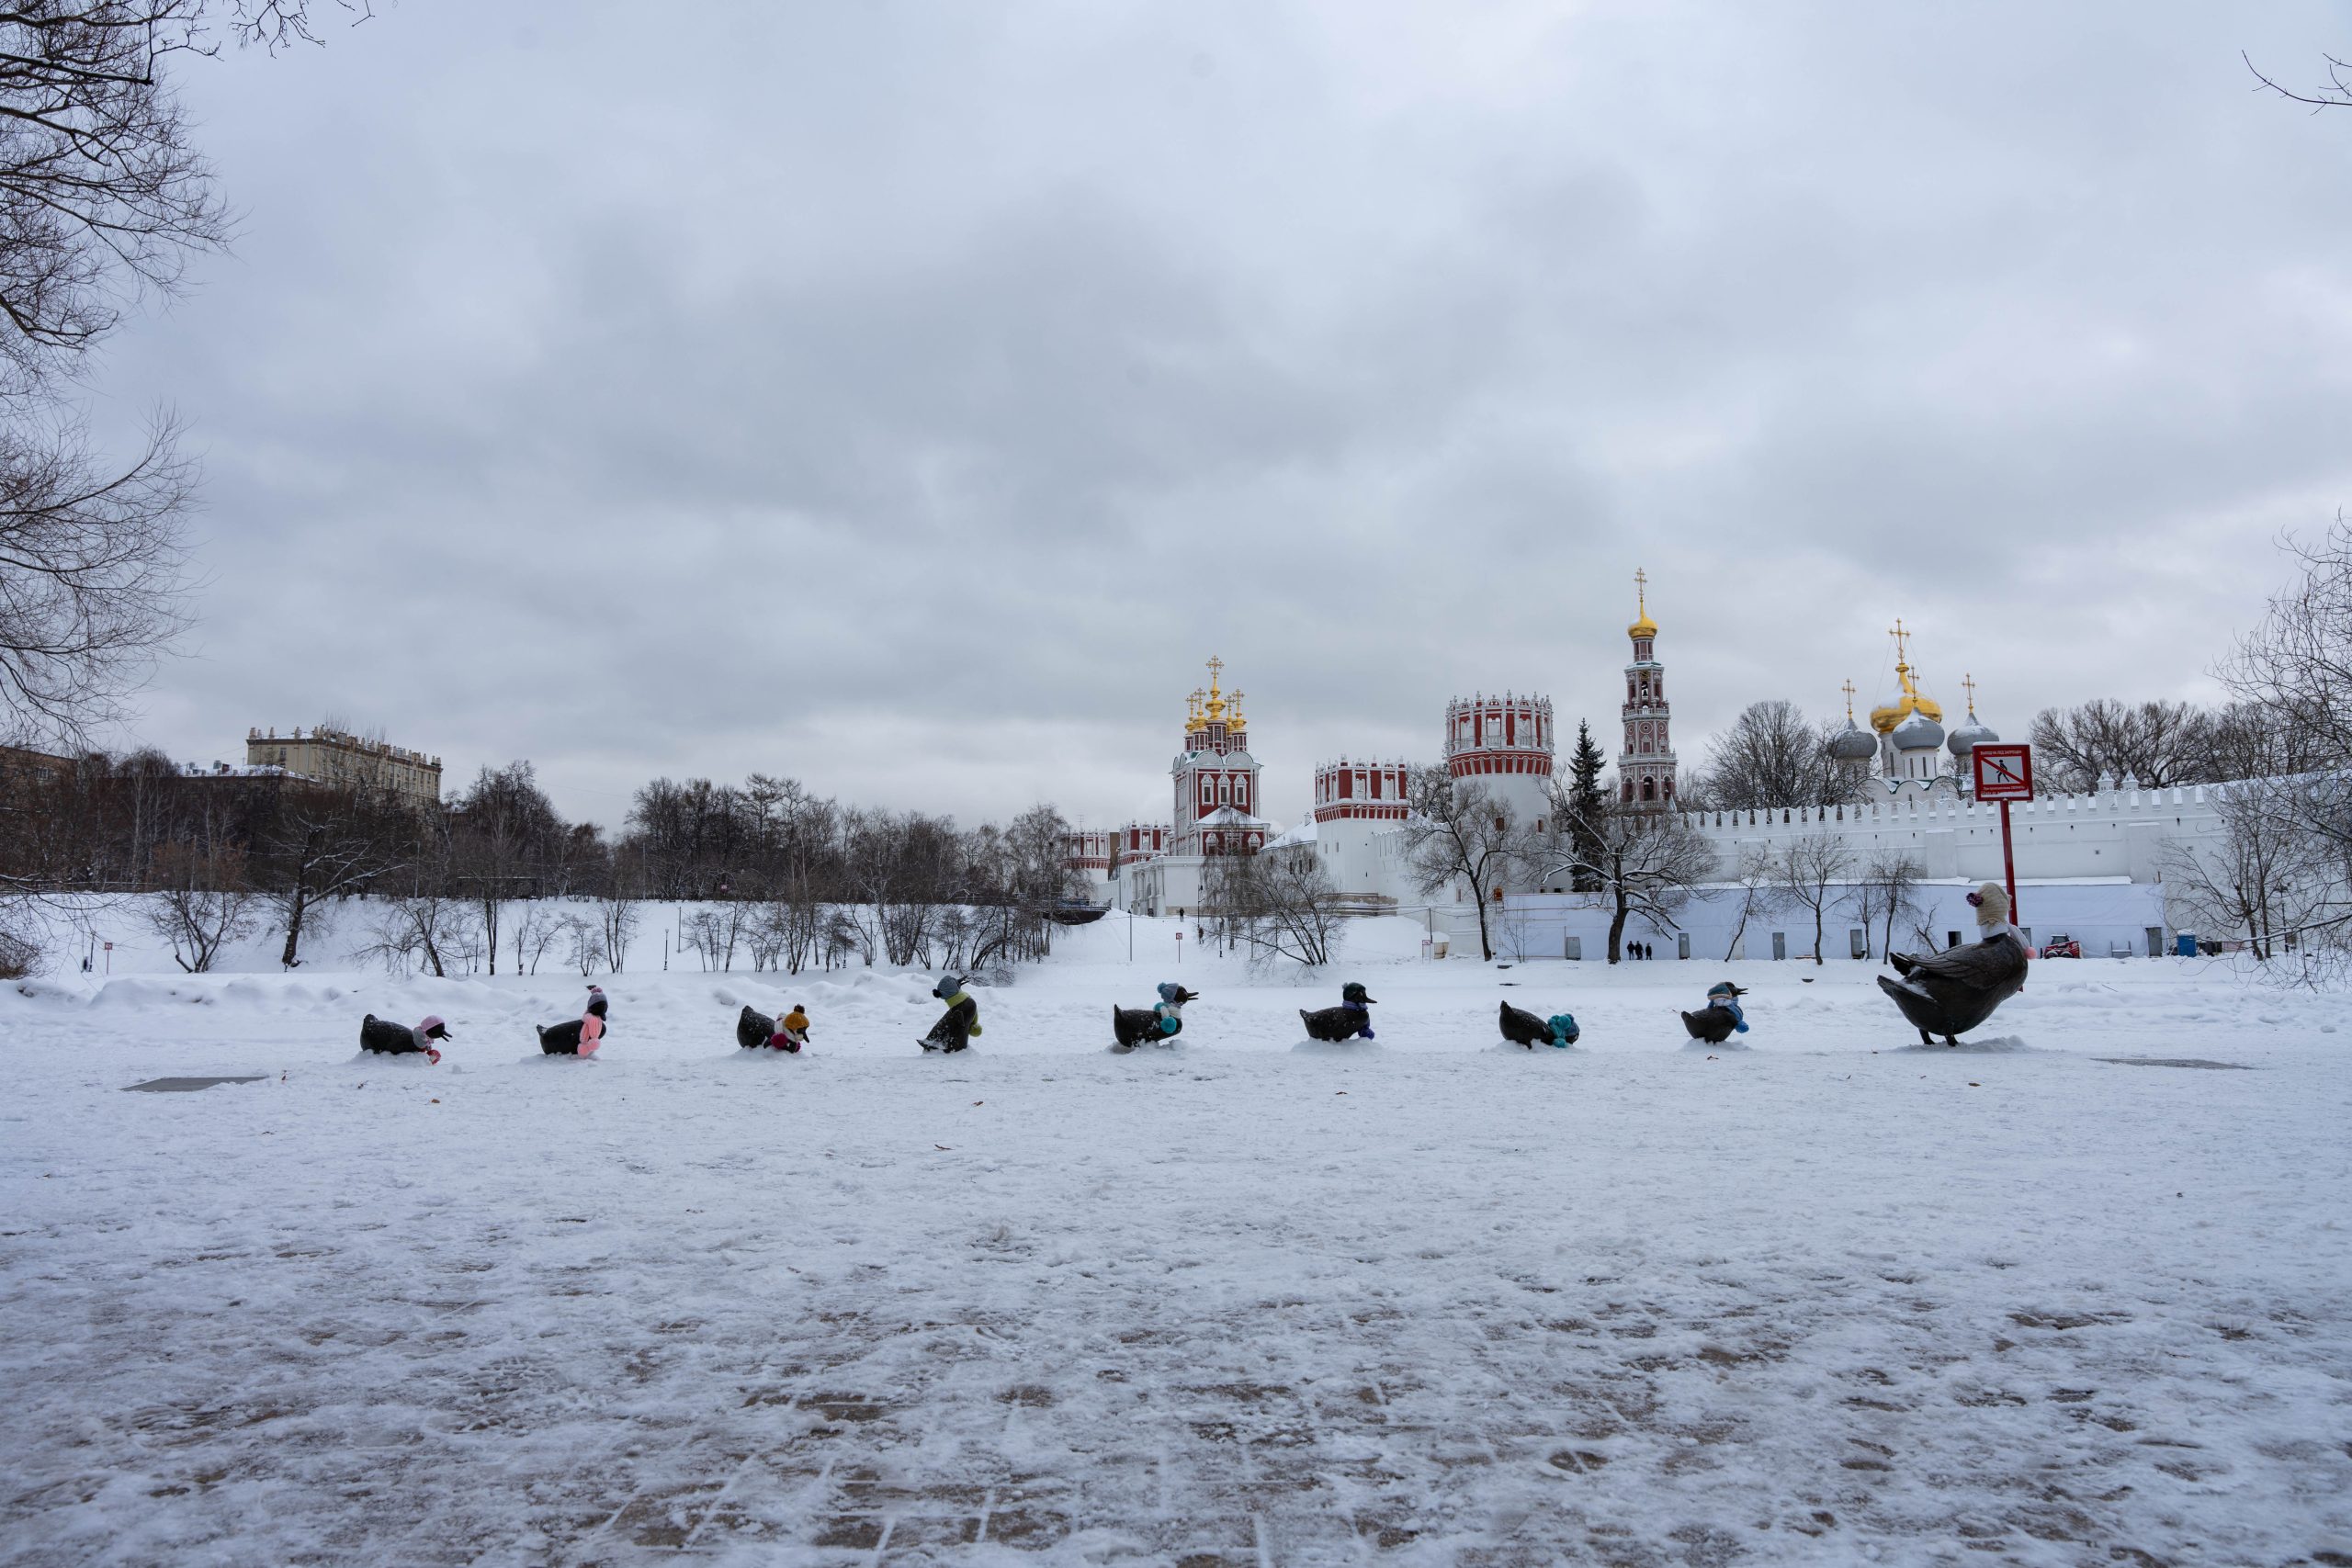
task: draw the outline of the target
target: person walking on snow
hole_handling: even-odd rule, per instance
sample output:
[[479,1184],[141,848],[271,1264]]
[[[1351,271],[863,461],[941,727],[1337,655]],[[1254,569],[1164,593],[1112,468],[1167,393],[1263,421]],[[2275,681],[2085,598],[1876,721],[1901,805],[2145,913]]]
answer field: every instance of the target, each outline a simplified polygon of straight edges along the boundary
[[797,1055],[807,1043],[810,1023],[800,1004],[796,1003],[788,1014],[779,1021],[776,1032],[768,1042],[770,1048]]

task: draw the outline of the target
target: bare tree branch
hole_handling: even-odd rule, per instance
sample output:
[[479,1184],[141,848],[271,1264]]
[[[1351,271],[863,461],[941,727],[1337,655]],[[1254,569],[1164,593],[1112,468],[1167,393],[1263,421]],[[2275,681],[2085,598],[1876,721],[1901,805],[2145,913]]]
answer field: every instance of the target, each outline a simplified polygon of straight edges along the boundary
[[2286,87],[2254,66],[2249,55],[2242,51],[2242,59],[2259,85],[2256,90],[2267,90],[2287,99],[2312,107],[2315,112],[2328,108],[2352,107],[2352,62],[2331,55],[2323,55],[2328,73],[2328,82],[2308,93],[2300,93]]

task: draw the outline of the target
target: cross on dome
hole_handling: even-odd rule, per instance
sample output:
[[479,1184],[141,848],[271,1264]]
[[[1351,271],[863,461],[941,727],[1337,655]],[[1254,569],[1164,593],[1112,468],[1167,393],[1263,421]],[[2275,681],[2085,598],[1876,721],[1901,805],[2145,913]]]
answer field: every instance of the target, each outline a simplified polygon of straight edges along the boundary
[[1939,724],[1943,716],[1940,705],[1921,692],[1917,678],[1920,672],[1907,662],[1907,642],[1915,633],[1898,617],[1888,634],[1896,643],[1895,673],[1899,689],[1871,712],[1871,728],[1881,734],[1887,734],[1914,713],[1922,714],[1929,720]]
[[1658,628],[1646,614],[1645,602],[1646,573],[1644,570],[1637,568],[1634,577],[1637,590],[1637,620],[1628,627],[1628,636],[1634,638],[1655,637]]

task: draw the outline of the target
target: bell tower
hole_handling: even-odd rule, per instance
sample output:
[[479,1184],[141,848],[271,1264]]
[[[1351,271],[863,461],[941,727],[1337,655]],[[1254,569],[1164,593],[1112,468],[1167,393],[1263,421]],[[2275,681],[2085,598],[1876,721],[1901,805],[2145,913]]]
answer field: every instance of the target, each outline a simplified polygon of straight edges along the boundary
[[1260,765],[1248,750],[1246,721],[1241,712],[1242,692],[1226,693],[1221,686],[1223,660],[1213,657],[1208,662],[1212,678],[1207,691],[1190,693],[1182,750],[1170,766],[1174,800],[1172,851],[1178,855],[1253,854],[1268,838],[1270,825],[1255,815],[1259,803]]
[[1670,710],[1664,690],[1663,667],[1656,658],[1655,642],[1659,628],[1645,612],[1646,573],[1636,570],[1637,619],[1627,627],[1632,646],[1632,661],[1625,667],[1626,694],[1623,708],[1623,743],[1617,763],[1622,805],[1639,810],[1660,811],[1671,809],[1675,802],[1677,761],[1669,738]]

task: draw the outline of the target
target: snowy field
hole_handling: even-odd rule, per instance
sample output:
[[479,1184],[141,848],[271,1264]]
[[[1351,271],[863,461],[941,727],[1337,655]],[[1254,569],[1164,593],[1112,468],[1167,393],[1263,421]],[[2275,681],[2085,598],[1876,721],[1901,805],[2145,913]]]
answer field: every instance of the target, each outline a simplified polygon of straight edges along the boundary
[[[980,999],[985,1035],[967,1056],[922,1057],[928,978],[630,973],[612,977],[613,1033],[593,1063],[537,1057],[528,1027],[574,1011],[578,976],[396,982],[361,972],[169,976],[156,953],[120,950],[114,979],[65,976],[0,993],[7,1092],[0,1110],[0,1560],[11,1563],[2352,1563],[2352,1035],[2335,1032],[2341,1000],[2272,993],[2218,963],[2043,963],[1974,1050],[1918,1049],[1864,965],[1419,963],[1399,922],[1360,931],[1350,963],[1306,988],[1261,983],[1146,926],[1135,966],[1113,921]],[[1173,976],[1202,989],[1178,1049],[1110,1055],[1105,1010]],[[1688,1050],[1674,1014],[1727,972],[1751,987],[1749,1049]],[[359,1014],[447,1016],[458,1037],[440,1066],[356,1055]],[[1346,977],[1380,998],[1377,1045],[1303,1049],[1295,1009],[1330,1003]],[[739,1060],[732,1014],[801,1000],[815,1019],[809,1056]],[[1502,998],[1584,1023],[1577,1052],[1498,1049],[1491,1019]],[[158,1075],[264,1075],[197,1093],[122,1093]]]

